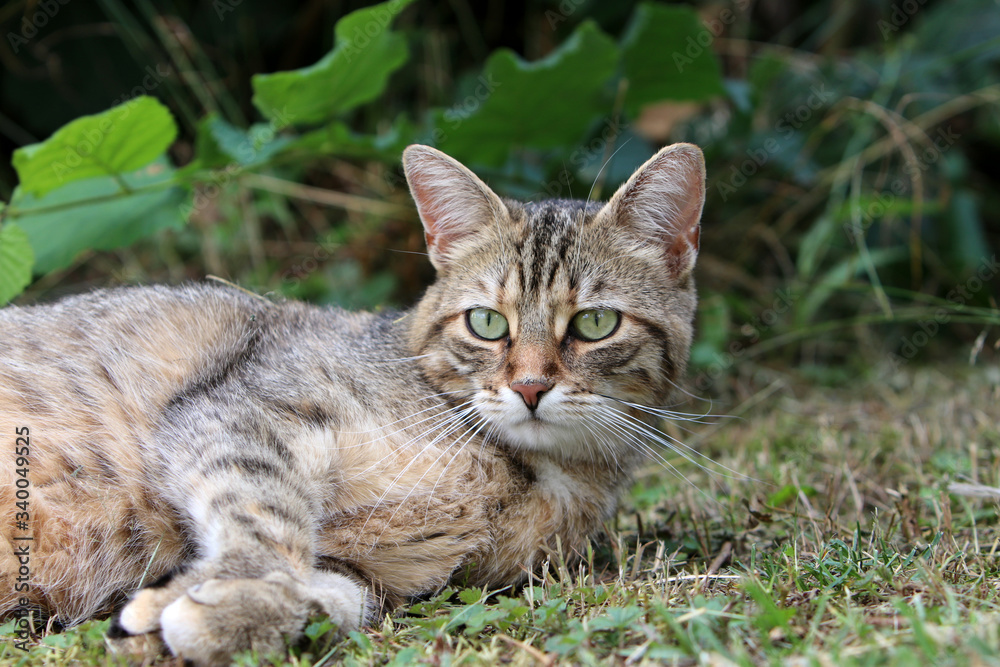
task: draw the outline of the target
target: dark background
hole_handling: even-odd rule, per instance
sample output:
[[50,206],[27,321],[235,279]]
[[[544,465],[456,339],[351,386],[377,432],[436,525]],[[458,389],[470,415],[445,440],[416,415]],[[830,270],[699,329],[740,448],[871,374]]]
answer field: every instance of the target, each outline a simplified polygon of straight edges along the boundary
[[[902,355],[913,333],[955,286],[964,285],[1000,246],[998,82],[1000,78],[1000,10],[993,2],[745,2],[693,3],[704,20],[723,27],[711,44],[727,81],[727,95],[704,104],[664,105],[630,121],[638,137],[637,155],[675,140],[693,140],[705,148],[710,180],[698,274],[702,303],[694,362],[705,388],[747,379],[744,361],[792,364],[832,383],[901,360],[966,360],[974,346],[979,363],[996,363],[994,318],[955,318],[913,356]],[[309,66],[331,49],[336,19],[371,3],[328,0],[298,3],[220,0],[214,2],[8,1],[0,11],[0,197],[8,201],[18,180],[9,162],[15,148],[42,140],[73,118],[107,109],[156,68],[171,72],[150,92],[170,107],[182,131],[170,154],[178,166],[190,161],[196,122],[211,110],[243,127],[260,119],[251,102],[250,75]],[[237,205],[198,212],[182,231],[169,230],[122,250],[86,253],[70,268],[39,277],[19,302],[49,299],[95,286],[156,281],[177,282],[214,273],[261,292],[365,308],[410,304],[433,275],[422,251],[422,234],[413,214],[365,220],[307,199],[252,196],[253,221]],[[530,61],[549,55],[584,19],[594,19],[610,37],[618,40],[638,2],[528,2],[419,0],[396,20],[395,29],[407,36],[411,55],[382,98],[351,113],[346,120],[359,132],[378,132],[400,113],[419,122],[430,108],[452,106],[473,85],[489,53],[506,46]],[[894,306],[927,309],[901,322],[886,311],[870,275],[858,270],[832,287],[827,279],[855,250],[843,237],[827,240],[826,273],[803,271],[802,256],[833,192],[817,175],[837,167],[880,90],[891,91],[876,103],[900,123],[962,96],[983,96],[925,130],[958,136],[955,146],[927,159],[921,180],[924,210],[919,218],[907,206],[874,222],[867,236],[871,249],[898,249],[902,255],[879,265],[879,281]],[[302,164],[283,176],[317,187],[408,204],[398,166],[331,157]],[[818,71],[834,99],[824,103],[734,195],[722,196],[737,171],[808,97],[807,70]],[[863,174],[867,193],[872,197],[903,177],[909,202],[914,188],[898,152],[870,165]],[[996,312],[997,277],[993,276],[968,303]],[[499,171],[483,174],[501,193],[524,194]],[[789,289],[797,296],[790,312],[771,313]],[[28,40],[25,21],[41,12],[47,17]],[[879,122],[873,141],[890,135],[889,125]],[[722,26],[717,18],[728,9],[736,19]]]

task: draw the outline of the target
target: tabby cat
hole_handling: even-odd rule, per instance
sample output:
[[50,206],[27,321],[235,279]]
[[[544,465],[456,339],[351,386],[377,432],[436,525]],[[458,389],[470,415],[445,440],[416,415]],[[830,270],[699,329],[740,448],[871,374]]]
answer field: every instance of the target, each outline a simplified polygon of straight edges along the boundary
[[522,203],[501,199],[467,168],[435,149],[414,144],[404,152],[404,167],[438,277],[414,309],[403,313],[354,313],[291,302],[275,303],[234,288],[209,284],[103,290],[45,305],[0,309],[0,430],[5,460],[0,487],[0,528],[8,546],[0,560],[0,612],[9,617],[30,608],[68,625],[117,610],[108,636],[165,643],[170,652],[196,664],[220,664],[238,650],[283,651],[315,613],[327,614],[344,632],[359,628],[408,598],[437,590],[456,575],[474,586],[500,587],[520,582],[558,547],[572,554],[612,515],[620,491],[648,447],[646,437],[685,369],[696,299],[692,277],[705,189],[703,155],[694,145],[676,144],[657,152],[606,204],[561,200]]

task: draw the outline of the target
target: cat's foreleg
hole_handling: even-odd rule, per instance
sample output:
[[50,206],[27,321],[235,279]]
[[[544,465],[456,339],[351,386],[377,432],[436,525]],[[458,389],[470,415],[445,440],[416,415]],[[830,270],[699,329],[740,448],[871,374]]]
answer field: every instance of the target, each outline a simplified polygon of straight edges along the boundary
[[221,410],[217,401],[186,404],[184,413],[171,415],[170,428],[163,431],[155,448],[159,470],[154,471],[166,497],[185,517],[195,556],[177,572],[137,592],[115,620],[110,634],[124,637],[157,632],[174,654],[199,664],[227,663],[234,652],[252,649],[263,655],[285,650],[287,642],[297,640],[310,616],[327,613],[343,632],[359,628],[372,604],[362,583],[344,575],[317,569],[314,542],[318,491],[304,473],[293,452],[245,405]]

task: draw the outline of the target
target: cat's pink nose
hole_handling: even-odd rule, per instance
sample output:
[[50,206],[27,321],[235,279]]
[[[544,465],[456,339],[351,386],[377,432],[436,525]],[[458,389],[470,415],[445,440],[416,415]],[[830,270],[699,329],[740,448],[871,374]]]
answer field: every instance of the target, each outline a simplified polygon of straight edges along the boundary
[[541,394],[551,389],[553,385],[543,381],[527,381],[529,382],[512,383],[509,388],[521,395],[527,407],[532,410],[537,409]]

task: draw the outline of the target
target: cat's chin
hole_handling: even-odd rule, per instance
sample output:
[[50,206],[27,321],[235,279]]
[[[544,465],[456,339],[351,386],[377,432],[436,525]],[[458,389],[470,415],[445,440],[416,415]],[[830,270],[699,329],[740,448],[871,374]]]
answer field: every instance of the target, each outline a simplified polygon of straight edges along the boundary
[[593,433],[580,424],[555,423],[535,416],[518,421],[510,420],[497,426],[507,444],[515,448],[545,453],[568,459],[592,459],[596,456],[600,456],[600,445],[594,441]]

